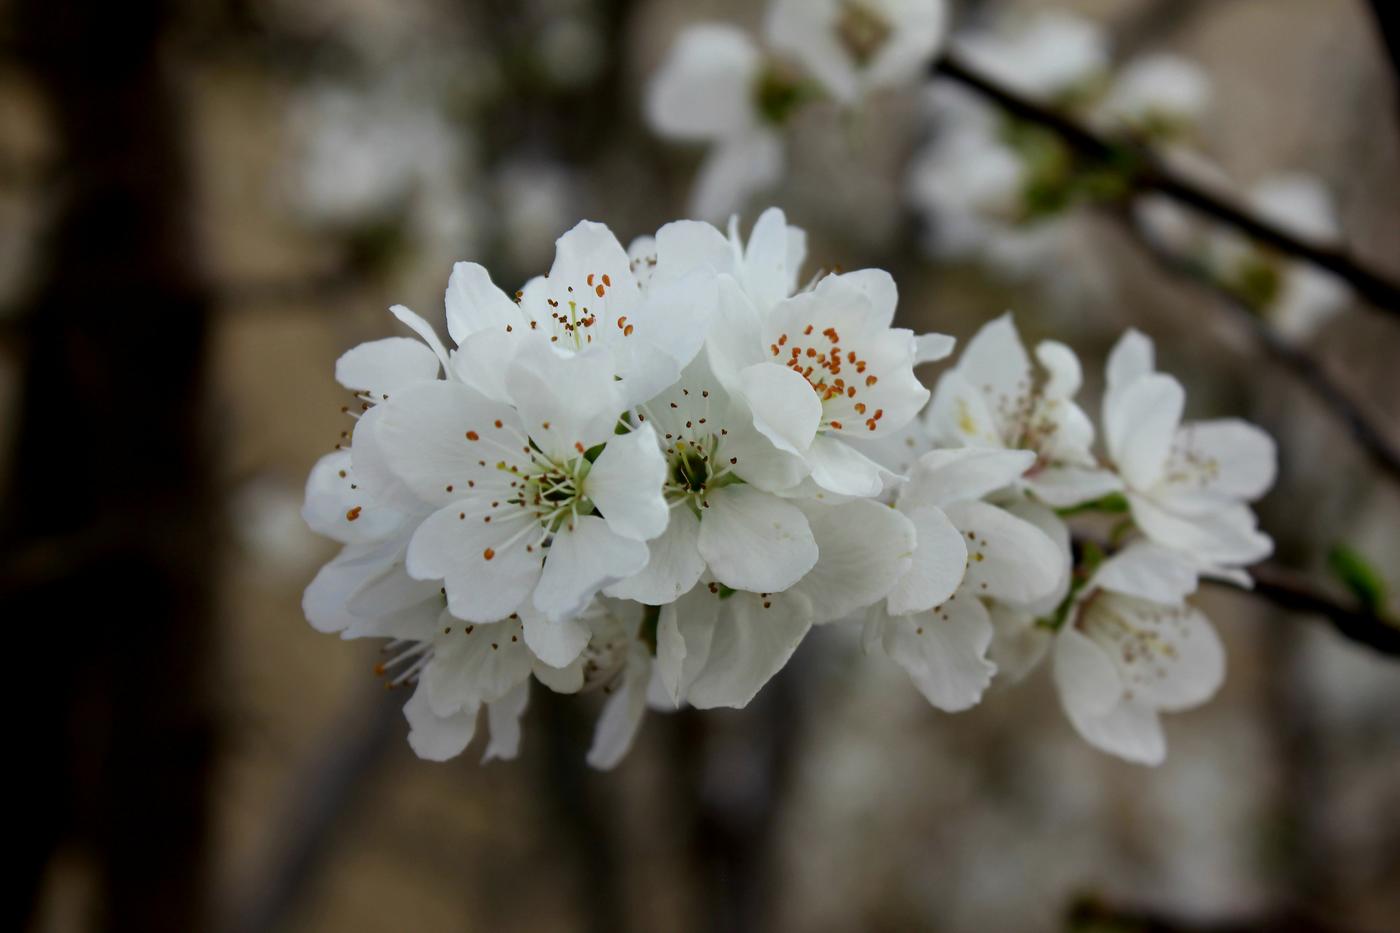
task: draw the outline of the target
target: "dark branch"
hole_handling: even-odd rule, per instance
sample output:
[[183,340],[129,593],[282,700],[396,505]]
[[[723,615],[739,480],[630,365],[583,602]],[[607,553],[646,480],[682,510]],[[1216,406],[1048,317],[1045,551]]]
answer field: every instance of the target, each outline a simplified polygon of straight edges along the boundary
[[1296,571],[1268,562],[1249,569],[1255,581],[1252,590],[1227,583],[1217,584],[1247,593],[1284,609],[1302,614],[1324,616],[1343,637],[1394,657],[1400,657],[1400,626],[1373,612],[1341,602]]
[[1149,191],[1162,194],[1239,231],[1262,244],[1332,272],[1349,283],[1355,292],[1385,313],[1400,318],[1400,284],[1358,261],[1343,249],[1307,241],[1273,225],[1189,181],[1168,168],[1150,149],[1136,144],[1105,139],[1074,120],[1015,93],[972,69],[952,54],[946,54],[933,65],[933,73],[953,80],[992,100],[1011,115],[1053,131],[1079,155],[1092,162],[1129,163],[1132,167],[1127,180],[1139,192]]

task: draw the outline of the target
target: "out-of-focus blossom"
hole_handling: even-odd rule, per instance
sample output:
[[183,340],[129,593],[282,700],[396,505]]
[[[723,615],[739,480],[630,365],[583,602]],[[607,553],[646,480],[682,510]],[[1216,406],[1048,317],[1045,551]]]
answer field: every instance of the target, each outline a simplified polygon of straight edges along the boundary
[[1092,91],[1095,83],[1106,76],[1110,62],[1109,42],[1102,29],[1091,20],[1060,11],[1041,11],[1027,16],[1010,18],[997,22],[990,28],[971,31],[954,37],[954,48],[977,70],[1021,94],[1040,100],[1071,104],[1076,96]]
[[774,47],[799,61],[837,101],[851,105],[876,89],[908,84],[921,76],[944,42],[948,16],[946,0],[776,0],[768,12],[767,33]]
[[798,83],[779,64],[769,59],[745,31],[725,24],[699,24],[684,30],[647,89],[646,115],[651,127],[663,136],[683,141],[707,143],[710,147],[693,190],[690,209],[697,218],[715,221],[735,211],[752,195],[777,181],[784,162],[783,143],[776,127],[786,120],[803,93]]
[[1096,112],[1098,119],[1111,127],[1123,126],[1152,139],[1171,139],[1189,132],[1203,116],[1209,104],[1211,89],[1209,78],[1199,65],[1183,57],[1157,52],[1134,59],[1117,74],[1106,97]]

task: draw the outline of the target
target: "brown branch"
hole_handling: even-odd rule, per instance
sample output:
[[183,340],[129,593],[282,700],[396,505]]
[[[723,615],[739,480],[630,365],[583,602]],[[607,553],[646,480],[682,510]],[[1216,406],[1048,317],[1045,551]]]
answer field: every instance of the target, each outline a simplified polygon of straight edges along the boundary
[[1136,143],[1107,140],[1075,120],[1009,90],[969,66],[950,52],[934,63],[932,73],[957,82],[987,98],[1013,116],[1052,131],[1080,156],[1092,162],[1128,165],[1127,180],[1137,192],[1157,192],[1210,217],[1267,246],[1327,270],[1348,282],[1354,291],[1384,313],[1400,318],[1400,284],[1358,260],[1344,249],[1302,239],[1213,194],[1168,168],[1152,150]]
[[1324,616],[1341,635],[1384,654],[1400,657],[1400,625],[1366,609],[1342,603],[1297,571],[1271,563],[1264,563],[1249,569],[1255,581],[1252,589],[1246,589],[1233,584],[1221,583],[1272,603],[1281,608],[1297,613]]

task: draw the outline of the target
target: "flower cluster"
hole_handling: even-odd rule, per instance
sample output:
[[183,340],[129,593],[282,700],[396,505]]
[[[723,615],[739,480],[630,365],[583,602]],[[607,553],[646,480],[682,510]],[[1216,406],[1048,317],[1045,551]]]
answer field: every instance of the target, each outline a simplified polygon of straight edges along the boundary
[[[1074,401],[1081,375],[1074,353],[1058,342],[1039,344],[1033,365],[1007,316],[984,327],[930,394],[913,370],[952,353],[952,339],[895,327],[896,283],[873,268],[801,281],[806,235],[770,208],[745,242],[733,220],[727,235],[703,222],[676,221],[624,249],[605,226],[584,221],[560,238],[551,270],[508,296],[479,264],[457,263],[445,294],[450,349],[424,320],[401,306],[392,312],[417,335],[366,342],[338,360],[335,378],[357,398],[350,444],[323,457],[308,480],[304,517],[313,528],[345,545],[307,589],[303,608],[318,630],[390,640],[382,672],[391,685],[417,685],[405,709],[415,751],[442,760],[465,750],[484,706],[491,733],[486,758],[514,755],[532,679],[556,692],[608,692],[588,761],[608,768],[627,752],[647,706],[743,707],[788,660],[813,626],[854,620],[865,625],[867,645],[892,657],[936,707],[952,711],[976,704],[997,669],[1018,677],[1053,643],[1056,680],[1072,723],[1091,743],[1134,760],[1159,761],[1164,749],[1155,714],[1202,702],[1222,679],[1222,651],[1207,621],[1183,601],[1203,575],[1237,579],[1271,548],[1247,505],[1272,483],[1274,450],[1266,435],[1238,421],[1182,423],[1182,386],[1154,369],[1151,343],[1132,332],[1110,359],[1100,454],[1092,423]],[[1098,510],[1118,520],[1109,542],[1073,546],[1064,515]]]

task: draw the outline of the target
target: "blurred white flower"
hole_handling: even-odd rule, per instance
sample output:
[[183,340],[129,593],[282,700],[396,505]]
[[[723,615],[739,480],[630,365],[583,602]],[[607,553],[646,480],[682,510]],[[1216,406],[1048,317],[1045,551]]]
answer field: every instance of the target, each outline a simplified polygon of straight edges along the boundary
[[1021,94],[1040,100],[1061,102],[1088,88],[1107,73],[1110,61],[1108,40],[1102,28],[1091,20],[1058,10],[1045,10],[1027,15],[999,20],[991,29],[971,31],[954,36],[953,46],[977,71]]
[[645,102],[646,118],[655,131],[667,138],[710,145],[692,194],[690,210],[697,219],[717,221],[740,209],[748,197],[778,181],[784,162],[783,143],[777,129],[799,100],[800,88],[774,63],[769,60],[745,31],[725,24],[697,24],[684,30],[648,86]]
[[472,202],[464,190],[471,164],[463,129],[448,125],[439,111],[415,95],[400,93],[392,89],[364,92],[346,87],[318,86],[294,99],[287,114],[298,154],[289,183],[292,203],[314,222],[349,228],[402,216],[419,232],[431,236],[448,236],[465,243],[475,225]]
[[[1261,245],[1244,246],[1228,239],[1215,245],[1248,293],[1248,282],[1260,283],[1257,298],[1270,322],[1286,337],[1295,341],[1306,341],[1352,301],[1349,285],[1332,273],[1305,262],[1288,259]],[[1341,231],[1332,197],[1320,179],[1303,172],[1266,176],[1249,189],[1248,203],[1266,220],[1297,237],[1321,245],[1335,245],[1340,241]]]
[[1179,56],[1157,52],[1134,59],[1117,74],[1105,99],[1096,111],[1098,119],[1111,125],[1125,126],[1151,137],[1174,138],[1190,130],[1203,116],[1210,102],[1211,86],[1208,76],[1198,64]]
[[941,47],[946,36],[948,13],[946,0],[775,0],[768,13],[766,29],[774,48],[790,55],[816,77],[830,95],[843,104],[854,104],[874,90],[913,83],[921,77]]

